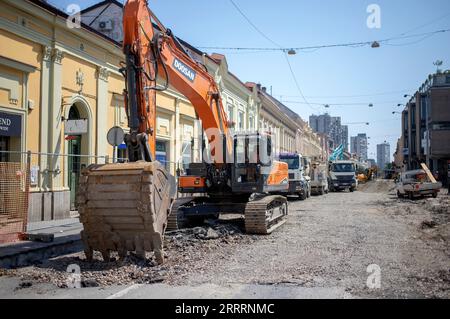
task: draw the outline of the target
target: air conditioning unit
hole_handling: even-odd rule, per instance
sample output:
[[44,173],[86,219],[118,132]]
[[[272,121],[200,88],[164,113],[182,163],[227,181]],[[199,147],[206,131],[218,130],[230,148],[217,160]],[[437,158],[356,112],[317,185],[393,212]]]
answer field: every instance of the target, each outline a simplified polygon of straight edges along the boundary
[[113,30],[113,21],[111,20],[102,20],[104,21],[99,21],[99,27],[100,31],[109,31]]

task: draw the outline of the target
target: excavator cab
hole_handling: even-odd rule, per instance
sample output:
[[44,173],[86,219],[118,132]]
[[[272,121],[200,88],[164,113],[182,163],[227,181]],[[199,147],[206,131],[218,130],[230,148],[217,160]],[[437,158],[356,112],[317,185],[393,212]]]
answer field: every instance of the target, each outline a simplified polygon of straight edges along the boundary
[[[268,189],[268,182],[274,163],[273,158],[272,139],[271,135],[254,132],[249,133],[236,133],[234,136],[234,161],[232,165],[231,176],[231,188],[234,193],[265,193]],[[280,191],[285,185],[280,184]],[[282,164],[275,161],[276,165]]]

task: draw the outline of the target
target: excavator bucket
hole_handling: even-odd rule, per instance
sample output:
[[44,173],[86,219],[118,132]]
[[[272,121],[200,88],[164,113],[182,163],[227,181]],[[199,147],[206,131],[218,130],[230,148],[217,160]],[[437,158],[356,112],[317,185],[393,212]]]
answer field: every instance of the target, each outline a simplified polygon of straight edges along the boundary
[[117,164],[91,165],[82,172],[77,199],[79,213],[84,229],[81,234],[87,260],[92,260],[94,251],[100,251],[105,261],[109,261],[111,251],[118,251],[119,257],[123,258],[130,252],[134,252],[139,256],[145,258],[145,252],[153,250],[158,263],[163,263],[164,259],[163,248],[163,236],[167,221],[169,209],[176,189],[174,177],[169,174],[159,162],[135,162]]

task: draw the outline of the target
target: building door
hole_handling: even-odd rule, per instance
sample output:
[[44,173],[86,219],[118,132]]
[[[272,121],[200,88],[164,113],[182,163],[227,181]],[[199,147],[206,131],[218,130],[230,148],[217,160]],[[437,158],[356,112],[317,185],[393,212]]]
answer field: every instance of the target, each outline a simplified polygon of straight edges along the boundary
[[81,155],[81,136],[71,136],[71,139],[69,141],[69,148],[68,150],[70,155],[68,159],[69,171],[69,177],[70,199],[70,210],[76,210],[76,194],[78,187],[79,177],[81,169],[80,157],[75,155]]
[[[78,155],[81,155],[81,135],[73,135],[67,136],[68,142],[68,179],[70,191],[70,210],[77,210],[76,203],[76,195],[78,187],[79,182],[79,178],[81,171],[81,157]],[[73,105],[69,112],[69,120],[75,120],[80,119],[80,115],[75,105]]]

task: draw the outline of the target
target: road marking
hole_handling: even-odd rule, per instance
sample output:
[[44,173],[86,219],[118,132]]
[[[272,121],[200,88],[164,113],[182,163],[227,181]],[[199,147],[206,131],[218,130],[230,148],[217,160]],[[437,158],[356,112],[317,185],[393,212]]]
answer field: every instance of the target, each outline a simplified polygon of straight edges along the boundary
[[107,297],[106,299],[117,299],[122,297],[129,293],[129,292],[138,288],[144,285],[141,284],[135,284],[122,290],[112,295]]

